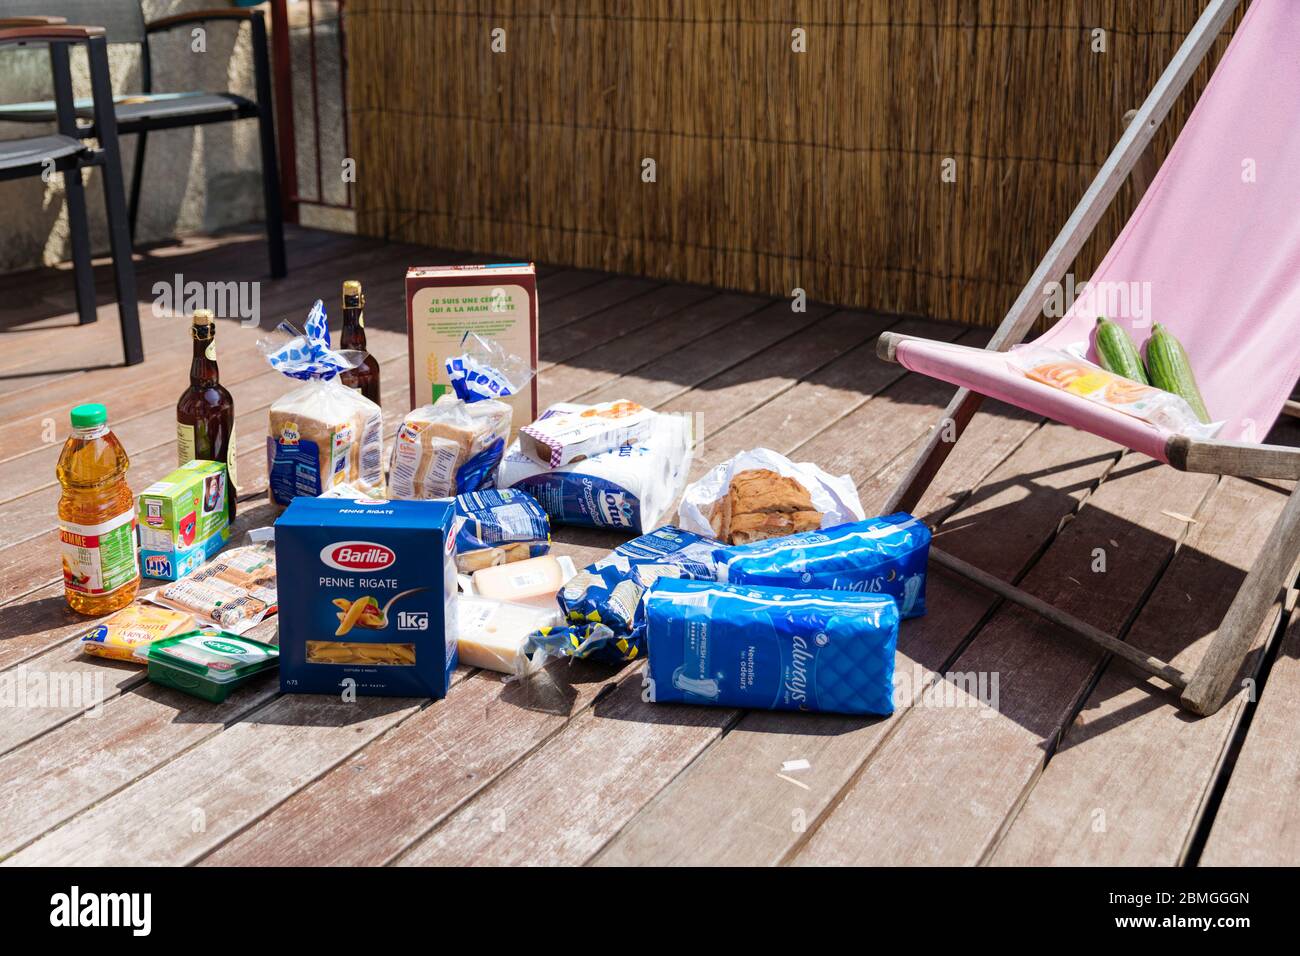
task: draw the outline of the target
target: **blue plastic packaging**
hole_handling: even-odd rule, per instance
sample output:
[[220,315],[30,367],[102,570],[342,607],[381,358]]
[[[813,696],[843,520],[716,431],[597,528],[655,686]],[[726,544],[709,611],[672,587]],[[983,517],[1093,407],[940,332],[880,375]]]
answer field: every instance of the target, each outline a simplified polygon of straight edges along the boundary
[[[489,489],[458,496],[453,500],[456,513],[462,522],[455,539],[458,565],[461,571],[468,573],[488,564],[527,559],[548,553],[550,548],[550,526],[547,514],[533,498],[521,491],[509,489]],[[478,560],[494,557],[477,554],[489,550],[502,553],[500,561]]]
[[644,655],[644,641],[636,629],[639,605],[647,588],[660,577],[711,580],[715,575],[711,556],[719,542],[667,525],[616,547],[608,556],[582,570],[564,586],[557,597],[568,626],[534,637],[534,647],[545,647],[552,653],[614,662],[639,659]]
[[878,593],[896,598],[902,619],[925,614],[925,588],[931,532],[921,520],[903,512],[820,530],[800,533],[739,546],[718,548],[714,553],[719,581],[737,585]]
[[783,710],[889,715],[894,711],[893,678],[899,619],[897,603],[886,595],[729,586],[716,583],[663,578],[655,582],[645,597],[644,612],[649,661],[645,680],[650,701]]

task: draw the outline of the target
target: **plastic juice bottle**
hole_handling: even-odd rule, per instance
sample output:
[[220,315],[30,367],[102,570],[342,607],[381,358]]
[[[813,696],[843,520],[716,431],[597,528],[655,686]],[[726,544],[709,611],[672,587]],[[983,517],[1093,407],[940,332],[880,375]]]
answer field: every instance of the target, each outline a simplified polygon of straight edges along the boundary
[[140,582],[135,531],[135,500],[124,478],[130,462],[124,448],[106,425],[106,408],[101,404],[84,404],[71,409],[72,434],[64,444],[57,466],[57,476],[63,490],[58,506],[61,552],[66,598],[72,610],[89,615],[107,614],[126,606],[135,598]]

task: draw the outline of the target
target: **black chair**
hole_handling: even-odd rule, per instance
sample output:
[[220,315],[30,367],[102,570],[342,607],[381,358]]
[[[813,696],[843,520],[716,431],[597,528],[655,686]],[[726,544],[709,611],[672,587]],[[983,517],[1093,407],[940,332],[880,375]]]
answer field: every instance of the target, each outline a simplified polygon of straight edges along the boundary
[[[282,211],[274,129],[270,69],[265,22],[262,11],[230,7],[182,13],[146,23],[139,0],[0,0],[0,16],[57,15],[74,22],[94,23],[105,27],[108,43],[137,44],[141,47],[141,91],[119,94],[114,101],[119,134],[139,134],[130,187],[129,226],[134,238],[139,207],[148,132],[255,118],[259,125],[265,217],[271,276],[279,278],[286,274]],[[255,101],[229,92],[193,91],[154,93],[150,53],[150,36],[162,32],[210,21],[246,22],[250,25],[255,72]],[[53,102],[0,105],[0,120],[23,122],[50,122],[56,118]],[[93,120],[90,104],[78,102],[77,115],[82,120]]]
[[[116,124],[113,111],[105,33],[101,27],[70,26],[50,17],[0,19],[0,46],[48,46],[55,95],[54,116],[57,134],[0,142],[0,180],[49,175],[59,171],[64,178],[69,216],[79,324],[96,322],[96,302],[88,218],[81,170],[97,166],[102,169],[106,210],[124,352],[127,366],[143,361],[134,272]],[[82,42],[88,47],[92,94],[89,110],[99,142],[94,146],[86,143],[75,116],[69,48]]]

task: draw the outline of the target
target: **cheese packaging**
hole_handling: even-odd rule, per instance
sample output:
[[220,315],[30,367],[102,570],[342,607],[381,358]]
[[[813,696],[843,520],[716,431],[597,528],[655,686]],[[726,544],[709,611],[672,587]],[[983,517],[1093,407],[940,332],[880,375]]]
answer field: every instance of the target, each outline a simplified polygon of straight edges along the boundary
[[80,649],[84,654],[121,661],[137,661],[136,649],[194,626],[191,614],[166,608],[139,603],[132,603],[91,628],[80,637]]
[[574,573],[573,563],[567,558],[547,555],[475,571],[472,576],[474,593],[478,596],[516,603],[529,604],[546,608],[555,606],[557,594]]
[[[475,338],[494,343],[501,353],[525,359],[529,370],[535,370],[538,362],[538,306],[535,269],[531,263],[411,267],[406,274],[406,292],[411,384],[410,405],[415,408],[435,402],[444,395],[454,394],[453,374],[448,369],[448,362],[474,353],[466,348]],[[512,407],[515,426],[533,421],[538,413],[536,379],[532,377],[520,391],[502,399]],[[452,361],[453,368],[464,372],[467,363]]]
[[645,632],[649,661],[644,678],[647,700],[743,708],[889,715],[894,711],[893,679],[899,622],[898,608],[891,597],[875,594],[726,586],[716,583],[663,578],[654,583],[644,601]]
[[137,526],[139,530],[141,572],[146,577],[168,580],[175,580],[195,570],[226,544],[230,539],[227,471],[224,462],[192,460],[142,491],[137,502]]
[[745,545],[717,549],[713,556],[719,581],[736,585],[882,593],[897,599],[902,619],[925,614],[925,587],[931,531],[921,520],[903,512]]
[[150,592],[145,599],[153,603],[191,614],[201,623],[210,624],[235,633],[243,633],[277,610],[277,584],[275,555],[271,545],[261,543],[230,549],[180,580]]
[[650,434],[655,413],[634,402],[619,400],[543,417],[520,430],[520,447],[522,452],[542,464],[554,468],[642,441]]
[[[513,443],[502,462],[498,480],[499,486],[522,489],[536,499],[554,523],[631,531],[640,534],[655,528],[670,511],[686,483],[694,452],[693,428],[689,415],[653,413],[644,438],[557,468],[542,464],[521,450],[520,442]],[[547,409],[542,419],[591,407],[560,402]],[[709,533],[705,522],[703,534]]]
[[275,667],[279,651],[275,646],[210,627],[206,627],[166,638],[139,648],[136,657],[147,663],[149,680],[216,703],[224,701],[234,689],[248,682],[252,677]]
[[560,612],[554,605],[547,608],[501,601],[469,595],[461,595],[458,600],[459,656],[461,664],[514,675],[527,670],[525,647],[532,632],[559,624]]
[[454,499],[454,506],[461,523],[456,533],[456,563],[460,573],[471,574],[480,569],[538,557],[550,551],[550,529],[548,517],[537,502],[524,492],[511,489],[489,489],[459,496]]
[[401,500],[444,498],[495,486],[498,467],[503,455],[512,417],[510,405],[494,400],[483,400],[469,403],[444,395],[437,402],[414,409],[403,420],[394,440],[388,478],[388,497]]
[[276,521],[275,550],[284,578],[279,615],[280,680],[283,692],[443,698],[457,660],[456,576],[453,549],[454,508],[446,501],[388,501],[375,499],[299,498]]

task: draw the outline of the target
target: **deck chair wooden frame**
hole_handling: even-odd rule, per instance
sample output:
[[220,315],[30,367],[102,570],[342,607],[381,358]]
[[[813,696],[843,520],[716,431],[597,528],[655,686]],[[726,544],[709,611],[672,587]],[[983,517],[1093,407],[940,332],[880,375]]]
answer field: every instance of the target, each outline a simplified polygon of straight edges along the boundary
[[[1300,488],[1298,484],[1239,589],[1203,660],[1190,675],[937,548],[930,551],[936,563],[1035,613],[1179,690],[1181,706],[1199,715],[1211,715],[1223,705],[1259,631],[1295,571],[1300,550]],[[1125,131],[987,345],[988,350],[1005,351],[1022,342],[1041,314],[1052,284],[1060,282],[1109,205],[1148,148],[1159,127],[1241,0],[1214,0],[1205,9]],[[1174,437],[1166,445],[1167,462],[1184,471],[1300,481],[1300,448]],[[886,511],[913,511],[982,402],[982,394],[959,387],[910,468],[891,495]],[[907,336],[885,332],[878,341],[878,355],[895,362],[897,346]],[[1285,413],[1295,414],[1294,403],[1288,403]]]

